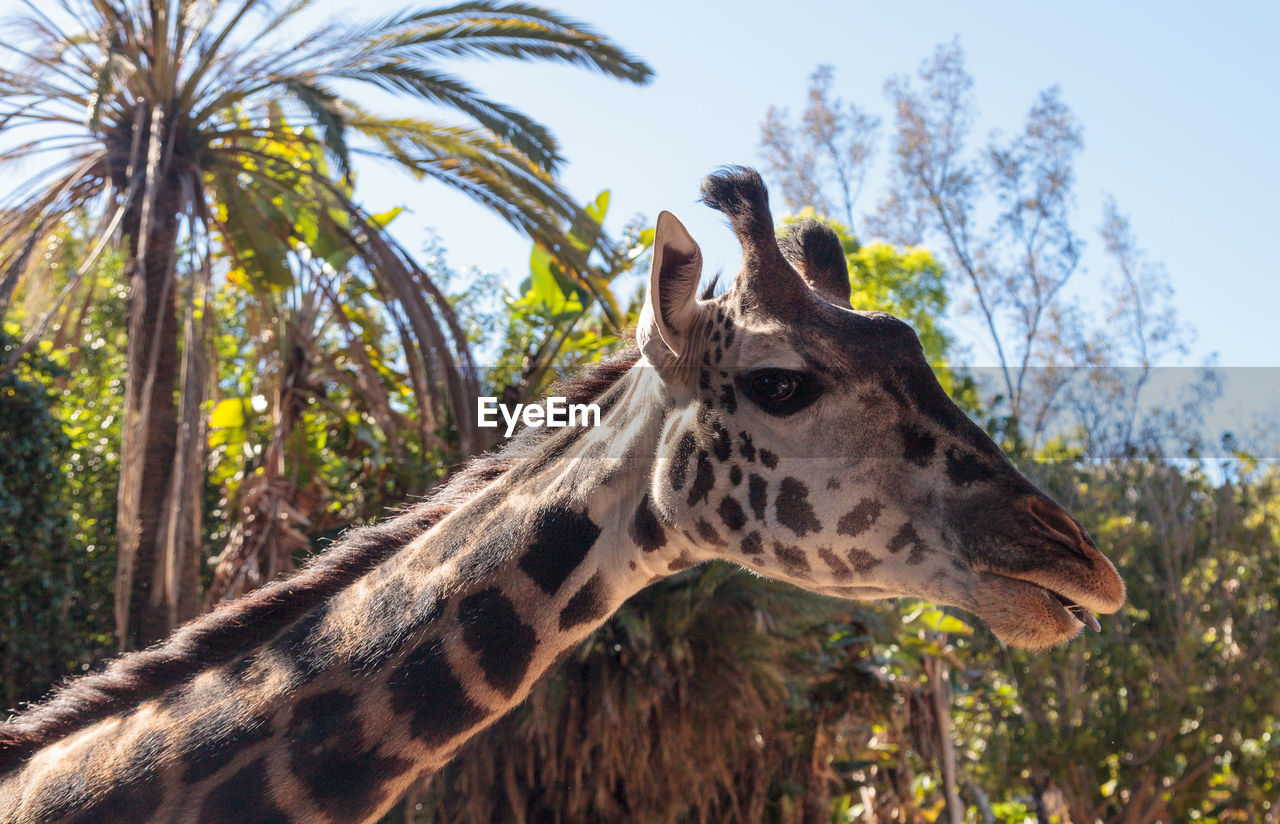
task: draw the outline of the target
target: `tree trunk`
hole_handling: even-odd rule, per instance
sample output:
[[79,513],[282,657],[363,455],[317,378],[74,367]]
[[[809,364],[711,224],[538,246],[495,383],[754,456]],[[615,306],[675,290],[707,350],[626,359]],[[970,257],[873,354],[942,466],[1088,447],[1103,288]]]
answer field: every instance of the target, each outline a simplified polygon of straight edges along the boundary
[[116,642],[121,650],[141,648],[167,635],[175,623],[175,615],[165,591],[167,578],[164,554],[167,504],[178,445],[178,412],[175,398],[181,362],[177,329],[175,267],[179,199],[175,180],[165,179],[158,185],[148,223],[145,249],[141,243],[144,198],[137,196],[124,217],[123,230],[129,241],[129,330],[126,350],[127,366],[117,525],[119,544],[115,589]]
[[947,662],[940,657],[926,656],[923,662],[936,720],[939,752],[939,764],[942,772],[947,821],[951,824],[961,824],[965,809],[958,792],[957,760],[951,728],[950,697]]

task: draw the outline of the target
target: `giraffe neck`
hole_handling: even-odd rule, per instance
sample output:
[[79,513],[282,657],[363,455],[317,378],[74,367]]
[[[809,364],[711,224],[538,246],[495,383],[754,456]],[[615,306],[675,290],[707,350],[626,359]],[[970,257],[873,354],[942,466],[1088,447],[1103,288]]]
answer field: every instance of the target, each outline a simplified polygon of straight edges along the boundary
[[624,600],[689,557],[684,539],[656,540],[663,530],[646,505],[663,421],[653,370],[635,367],[600,399],[604,417],[598,429],[561,430],[531,456],[391,557],[286,628],[271,641],[120,714],[96,722],[39,751],[0,788],[0,822],[71,821],[192,821],[206,824],[250,820],[266,822],[373,821],[416,779],[444,765],[464,742],[519,703],[548,668],[607,618]]

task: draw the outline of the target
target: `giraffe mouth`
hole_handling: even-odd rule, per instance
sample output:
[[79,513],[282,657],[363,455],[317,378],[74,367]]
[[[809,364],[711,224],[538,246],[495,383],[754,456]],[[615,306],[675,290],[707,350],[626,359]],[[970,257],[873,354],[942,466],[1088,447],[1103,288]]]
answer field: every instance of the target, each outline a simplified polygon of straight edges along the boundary
[[1046,589],[1065,609],[1071,617],[1096,633],[1101,633],[1101,625],[1096,615],[1085,607],[1059,593]]
[[1000,639],[1012,646],[1031,649],[1050,647],[1076,636],[1086,627],[1100,632],[1101,626],[1093,611],[1111,612],[1115,609],[1101,597],[1092,597],[1088,590],[1073,586],[1061,586],[1072,594],[1063,594],[1053,583],[1030,580],[1021,576],[989,572],[981,575],[976,597],[970,609],[982,618]]

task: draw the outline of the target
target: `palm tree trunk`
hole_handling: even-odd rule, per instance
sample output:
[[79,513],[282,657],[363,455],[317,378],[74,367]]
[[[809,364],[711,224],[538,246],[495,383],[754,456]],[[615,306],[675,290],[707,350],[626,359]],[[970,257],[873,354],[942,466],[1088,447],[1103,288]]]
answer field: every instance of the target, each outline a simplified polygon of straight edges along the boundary
[[167,180],[158,185],[147,227],[146,245],[139,243],[143,226],[143,198],[137,198],[124,217],[123,229],[129,245],[129,332],[126,351],[127,367],[117,525],[119,541],[115,593],[116,642],[121,650],[140,648],[168,634],[175,622],[165,591],[164,537],[166,505],[177,451],[178,413],[175,396],[181,363],[176,312],[175,262],[178,221],[178,193],[173,181]]

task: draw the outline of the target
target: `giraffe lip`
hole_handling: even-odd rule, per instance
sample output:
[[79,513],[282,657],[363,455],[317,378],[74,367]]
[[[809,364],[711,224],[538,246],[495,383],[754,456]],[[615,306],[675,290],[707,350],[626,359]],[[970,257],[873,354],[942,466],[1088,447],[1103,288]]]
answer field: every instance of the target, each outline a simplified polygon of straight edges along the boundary
[[1018,576],[1002,576],[1033,586],[1049,595],[1069,619],[1096,632],[1101,632],[1101,626],[1093,611],[1052,587],[1030,579]]
[[1089,610],[1074,601],[1059,593],[1045,588],[1061,604],[1074,620],[1078,621],[1096,633],[1101,632],[1101,626],[1096,616]]
[[[994,569],[989,566],[979,567],[979,571],[1030,584],[1051,594],[1057,602],[1074,617],[1086,613],[1109,614],[1114,613],[1121,609],[1125,601],[1124,583],[1106,558],[1097,552],[1096,557],[1100,563],[1092,570],[1058,570],[1042,569],[1028,570]],[[1088,618],[1080,618],[1081,623],[1092,625]]]
[[1069,596],[1059,594],[1055,590],[1015,574],[980,573],[969,609],[984,620],[1000,640],[1012,646],[1029,649],[1043,649],[1075,637],[1087,625],[1091,626],[1092,614]]

